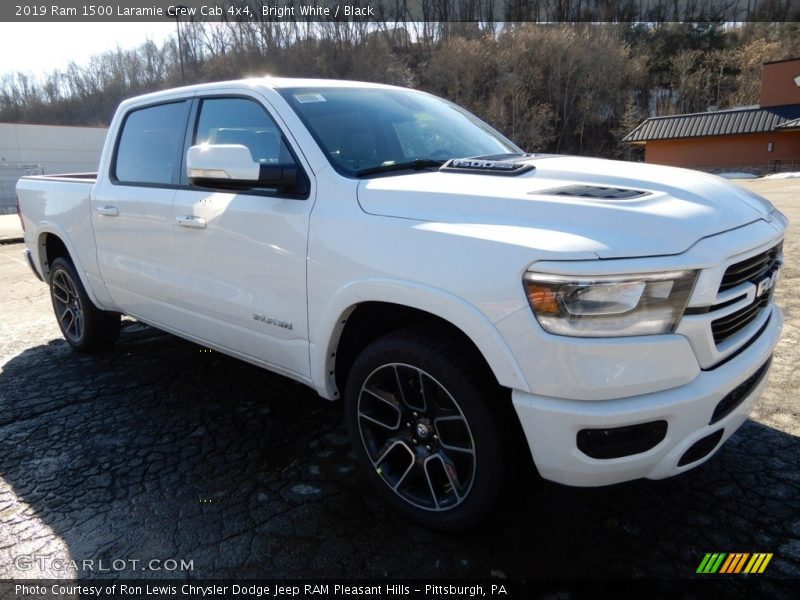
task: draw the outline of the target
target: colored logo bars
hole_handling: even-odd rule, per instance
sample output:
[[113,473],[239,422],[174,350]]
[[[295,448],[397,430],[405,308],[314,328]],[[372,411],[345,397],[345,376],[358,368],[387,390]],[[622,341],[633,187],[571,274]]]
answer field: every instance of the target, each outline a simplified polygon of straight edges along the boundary
[[773,557],[773,553],[706,553],[705,556],[698,567],[696,573],[707,574],[737,574],[741,573],[750,574],[760,574],[764,572],[767,566]]

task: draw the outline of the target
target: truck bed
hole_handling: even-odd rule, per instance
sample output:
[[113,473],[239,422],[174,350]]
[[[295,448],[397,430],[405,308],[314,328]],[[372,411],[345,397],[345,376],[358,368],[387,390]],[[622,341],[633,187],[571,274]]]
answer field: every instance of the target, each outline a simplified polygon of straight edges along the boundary
[[97,172],[89,172],[87,173],[70,173],[46,175],[31,175],[23,176],[22,179],[28,179],[71,182],[94,183],[97,178]]
[[71,173],[64,174],[25,176],[20,179],[16,189],[26,242],[33,251],[33,257],[38,265],[43,267],[44,263],[39,256],[40,245],[43,241],[42,234],[52,233],[62,240],[70,250],[73,258],[78,264],[91,264],[94,259],[94,239],[90,223],[91,207],[91,193],[97,177],[97,173]]

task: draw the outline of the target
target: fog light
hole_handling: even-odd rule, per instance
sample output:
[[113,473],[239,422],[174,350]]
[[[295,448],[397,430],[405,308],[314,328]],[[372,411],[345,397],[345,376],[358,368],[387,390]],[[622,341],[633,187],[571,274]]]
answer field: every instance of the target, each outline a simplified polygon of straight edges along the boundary
[[578,449],[589,457],[599,459],[613,459],[645,452],[655,447],[665,438],[668,426],[667,422],[662,420],[640,424],[613,428],[599,429],[583,429],[578,432],[576,440]]

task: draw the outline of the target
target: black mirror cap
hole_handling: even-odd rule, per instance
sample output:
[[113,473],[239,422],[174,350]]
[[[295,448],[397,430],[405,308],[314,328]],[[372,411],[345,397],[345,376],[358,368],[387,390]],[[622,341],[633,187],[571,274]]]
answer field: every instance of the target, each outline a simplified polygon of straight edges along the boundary
[[257,181],[209,178],[190,178],[190,183],[196,187],[223,189],[234,191],[240,191],[251,190],[255,188],[271,188],[282,194],[300,197],[307,197],[310,187],[308,179],[303,171],[296,164],[291,163],[287,164],[261,164]]

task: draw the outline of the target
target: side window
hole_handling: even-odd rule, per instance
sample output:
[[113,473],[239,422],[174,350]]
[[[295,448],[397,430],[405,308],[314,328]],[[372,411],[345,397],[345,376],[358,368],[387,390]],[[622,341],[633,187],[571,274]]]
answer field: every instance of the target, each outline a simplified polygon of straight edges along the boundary
[[176,185],[176,163],[179,158],[179,149],[182,145],[186,106],[185,101],[158,105],[135,110],[127,115],[118,144],[114,172],[116,179],[122,183]]
[[264,165],[291,165],[296,163],[284,141],[280,131],[268,113],[256,101],[240,98],[213,98],[203,100],[200,108],[199,117],[192,144],[240,144],[248,148],[254,161]]

